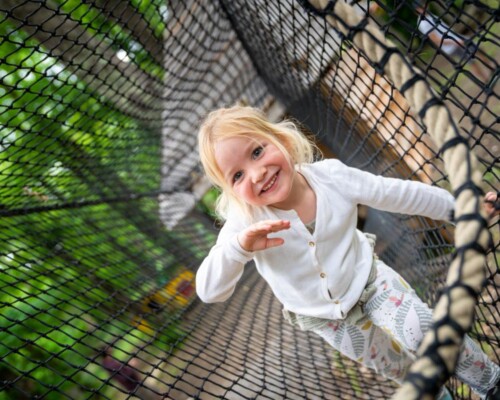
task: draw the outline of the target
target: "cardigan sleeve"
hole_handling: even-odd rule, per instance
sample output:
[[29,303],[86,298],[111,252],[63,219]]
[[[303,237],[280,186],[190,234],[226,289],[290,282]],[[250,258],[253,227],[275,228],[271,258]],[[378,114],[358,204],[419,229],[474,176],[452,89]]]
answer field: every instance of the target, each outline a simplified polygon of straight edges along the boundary
[[216,244],[212,248],[207,256],[203,261],[196,274],[196,290],[199,297],[202,301],[207,303],[222,302],[228,299],[233,293],[239,280],[243,273],[245,264],[251,260],[253,253],[242,249],[237,239],[238,230],[231,223],[227,222],[220,231]]
[[331,172],[340,188],[345,188],[345,195],[351,198],[353,202],[369,206],[383,211],[428,217],[437,220],[450,220],[455,203],[454,197],[444,189],[416,181],[399,179],[380,176],[355,168],[349,167],[337,160],[331,164]]

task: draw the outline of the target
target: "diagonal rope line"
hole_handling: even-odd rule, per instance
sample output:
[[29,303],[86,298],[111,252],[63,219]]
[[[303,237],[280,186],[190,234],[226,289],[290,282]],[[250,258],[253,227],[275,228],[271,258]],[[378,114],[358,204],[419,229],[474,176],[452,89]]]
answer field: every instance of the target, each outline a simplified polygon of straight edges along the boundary
[[[484,265],[486,248],[489,242],[489,235],[484,218],[481,214],[480,195],[476,189],[481,179],[477,160],[462,137],[447,107],[436,97],[428,83],[420,78],[420,72],[408,62],[400,52],[386,41],[381,31],[372,23],[367,23],[367,19],[359,15],[354,8],[344,1],[313,0],[301,2],[302,6],[310,12],[324,17],[339,33],[353,42],[379,70],[383,71],[396,87],[401,90],[412,108],[418,114],[434,140],[441,149],[451,185],[456,195],[456,206],[455,215],[458,219],[465,214],[474,214],[475,218],[458,222],[455,235],[456,254],[450,265],[445,289],[435,307],[433,316],[434,324],[430,331],[426,334],[418,352],[419,358],[412,366],[404,384],[396,393],[395,399],[421,399],[423,395],[436,394],[439,388],[454,371],[465,332],[469,331],[472,325],[477,295],[481,290],[485,277]],[[457,192],[458,188],[464,188],[465,183],[468,187]],[[464,287],[473,289],[467,291]]]

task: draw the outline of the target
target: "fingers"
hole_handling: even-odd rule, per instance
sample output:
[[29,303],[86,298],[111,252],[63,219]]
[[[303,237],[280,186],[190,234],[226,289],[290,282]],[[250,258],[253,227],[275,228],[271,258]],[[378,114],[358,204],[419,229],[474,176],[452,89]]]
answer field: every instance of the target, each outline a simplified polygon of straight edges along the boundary
[[492,203],[494,204],[497,199],[498,196],[497,193],[493,192],[487,192],[484,199],[485,202]]
[[267,233],[276,232],[290,228],[290,221],[284,220],[264,220],[266,221],[261,221],[249,227],[249,233],[256,235],[269,234]]
[[484,198],[484,207],[487,213],[490,218],[494,217],[496,215],[500,214],[500,208],[499,197],[497,193],[493,192],[487,192]]
[[272,239],[268,239],[266,243],[266,248],[269,248],[281,246],[283,243],[284,245],[284,240],[281,238],[270,238]]
[[268,220],[255,223],[238,234],[237,238],[240,245],[244,250],[251,251],[261,250],[281,245],[285,242],[280,238],[268,238],[267,236],[271,233],[290,228],[290,221],[284,220]]

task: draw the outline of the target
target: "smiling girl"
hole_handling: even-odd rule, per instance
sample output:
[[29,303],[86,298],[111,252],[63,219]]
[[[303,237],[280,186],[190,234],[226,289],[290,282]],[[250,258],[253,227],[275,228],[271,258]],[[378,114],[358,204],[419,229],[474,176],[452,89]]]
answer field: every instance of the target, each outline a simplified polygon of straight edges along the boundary
[[[199,135],[199,150],[201,162],[208,177],[222,192],[216,210],[225,222],[215,244],[197,272],[196,289],[201,300],[208,303],[225,301],[232,295],[247,263],[253,259],[256,267],[284,308],[282,313],[289,322],[316,333],[344,355],[401,384],[425,332],[430,328],[432,312],[403,278],[374,255],[375,236],[356,230],[357,206],[361,204],[381,210],[420,216],[447,221],[454,207],[454,198],[447,191],[421,183],[377,176],[345,165],[334,159],[313,162],[317,148],[289,120],[271,124],[258,109],[236,106],[213,111],[203,122]],[[489,359],[470,338],[466,337],[457,368],[457,376],[469,385],[484,399],[499,384],[500,368]]]

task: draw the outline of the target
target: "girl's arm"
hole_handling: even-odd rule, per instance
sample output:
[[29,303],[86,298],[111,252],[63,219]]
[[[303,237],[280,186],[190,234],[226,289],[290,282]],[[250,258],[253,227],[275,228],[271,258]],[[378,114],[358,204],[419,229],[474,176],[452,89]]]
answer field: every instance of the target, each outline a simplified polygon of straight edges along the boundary
[[228,299],[233,293],[237,283],[243,274],[245,264],[252,258],[252,254],[242,249],[238,242],[237,237],[238,231],[233,229],[227,222],[222,228],[220,232],[216,243],[212,248],[207,256],[203,261],[196,274],[196,290],[199,297],[203,302],[209,303],[222,302]]
[[345,195],[358,204],[363,204],[384,211],[413,215],[419,215],[438,220],[450,220],[455,201],[454,197],[446,190],[438,187],[415,181],[384,177],[376,175],[354,168],[349,167],[337,161],[331,173],[338,176],[340,187],[345,187]]
[[253,252],[282,245],[284,241],[280,238],[268,238],[267,234],[290,228],[290,222],[282,220],[268,220],[258,222],[240,230],[228,223],[222,228],[216,243],[202,263],[196,275],[196,291],[202,301],[209,303],[226,301],[233,293],[237,283],[243,274],[244,266],[253,256]]

